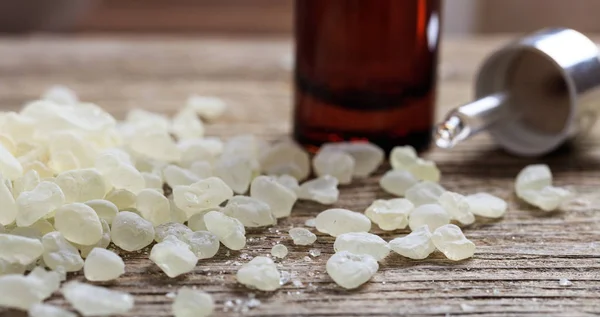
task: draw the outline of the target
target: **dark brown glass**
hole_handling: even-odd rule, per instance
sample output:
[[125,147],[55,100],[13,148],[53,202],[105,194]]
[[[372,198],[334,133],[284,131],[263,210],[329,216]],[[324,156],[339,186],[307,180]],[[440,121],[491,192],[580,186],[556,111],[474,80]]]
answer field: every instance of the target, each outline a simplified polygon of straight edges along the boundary
[[397,145],[409,144],[420,150],[426,148],[430,143],[434,112],[436,72],[440,15],[440,0],[296,0],[295,15],[296,57],[294,78],[295,84],[294,134],[298,142],[314,148],[325,142],[332,142],[344,140],[368,140],[388,150]]

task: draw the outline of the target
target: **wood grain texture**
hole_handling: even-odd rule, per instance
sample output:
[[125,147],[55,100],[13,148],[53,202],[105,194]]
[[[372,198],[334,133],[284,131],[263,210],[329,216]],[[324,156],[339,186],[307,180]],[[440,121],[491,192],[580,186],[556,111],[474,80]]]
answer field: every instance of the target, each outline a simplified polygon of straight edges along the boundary
[[[215,259],[201,260],[193,273],[169,280],[148,259],[147,251],[126,255],[127,274],[109,287],[134,293],[137,307],[127,316],[169,316],[171,300],[164,295],[182,286],[195,286],[211,293],[217,302],[216,316],[483,316],[584,316],[600,314],[600,194],[600,138],[590,138],[571,148],[541,159],[515,158],[495,149],[489,137],[479,136],[450,152],[433,149],[425,155],[435,160],[443,171],[442,184],[450,190],[466,193],[487,191],[506,199],[510,207],[505,217],[496,221],[481,219],[464,231],[478,247],[473,259],[453,263],[437,253],[420,262],[393,255],[387,258],[371,282],[354,291],[345,291],[334,285],[325,272],[324,263],[332,251],[333,238],[321,235],[312,247],[293,246],[285,231],[300,224],[327,208],[314,203],[298,202],[292,216],[266,232],[250,232],[248,247],[241,252],[227,252],[223,247]],[[223,97],[230,106],[224,117],[208,127],[209,134],[226,137],[241,133],[254,133],[271,140],[288,138],[291,117],[290,41],[286,39],[245,38],[241,39],[136,37],[86,38],[5,38],[0,40],[0,105],[5,109],[16,109],[25,101],[36,97],[49,85],[59,83],[72,87],[86,100],[97,102],[121,118],[128,109],[140,107],[172,114],[191,92]],[[439,91],[439,115],[470,98],[473,74],[482,58],[507,39],[490,37],[445,41],[443,49]],[[514,178],[523,165],[545,161],[553,168],[557,186],[569,186],[580,194],[576,200],[557,212],[543,213],[516,200],[512,190]],[[291,253],[280,264],[280,269],[293,273],[302,286],[290,283],[273,293],[252,292],[235,283],[236,264],[247,262],[241,255],[266,255],[277,240],[287,245]],[[387,167],[383,165],[375,176],[341,187],[341,199],[334,205],[362,212],[374,198],[389,197],[378,188],[377,180]],[[244,313],[229,309],[223,304],[229,300],[247,300],[251,292],[263,303]],[[309,249],[321,249],[322,256],[306,260]],[[558,285],[559,278],[569,278],[574,284],[568,287]],[[65,306],[63,298],[55,294],[49,302]],[[18,316],[14,311],[0,311],[0,317]],[[382,234],[387,240],[408,231]],[[80,274],[68,278],[84,280]]]
[[293,0],[187,0],[104,0],[97,1],[97,5],[73,28],[78,31],[121,32],[207,32],[249,34],[256,33],[289,34],[292,29],[292,16]]

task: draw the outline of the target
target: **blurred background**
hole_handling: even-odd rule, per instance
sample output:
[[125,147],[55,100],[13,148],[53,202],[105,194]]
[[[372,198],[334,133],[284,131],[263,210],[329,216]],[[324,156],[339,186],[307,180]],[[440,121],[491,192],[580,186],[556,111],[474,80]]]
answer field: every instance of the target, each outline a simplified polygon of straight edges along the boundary
[[[10,33],[40,31],[81,32],[130,32],[260,34],[283,35],[291,33],[293,0],[0,0],[0,33]],[[528,32],[547,26],[564,26],[574,28],[584,32],[600,32],[600,20],[593,13],[600,12],[600,1],[596,0],[445,0],[445,10],[444,33],[454,36],[487,33]]]

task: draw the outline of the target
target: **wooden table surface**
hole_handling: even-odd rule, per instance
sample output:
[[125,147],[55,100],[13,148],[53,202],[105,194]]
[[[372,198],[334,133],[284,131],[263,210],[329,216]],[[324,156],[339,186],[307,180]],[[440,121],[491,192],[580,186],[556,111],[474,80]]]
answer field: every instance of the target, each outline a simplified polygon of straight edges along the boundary
[[[314,203],[298,202],[292,217],[281,221],[272,230],[250,233],[248,247],[240,252],[227,252],[223,246],[216,258],[200,261],[194,272],[175,279],[168,279],[147,258],[147,252],[129,254],[126,259],[127,274],[116,282],[104,285],[135,294],[136,306],[129,316],[169,316],[172,299],[164,295],[182,286],[195,286],[212,294],[217,302],[216,316],[395,316],[408,314],[425,316],[532,315],[582,316],[600,313],[600,189],[600,138],[590,138],[574,149],[539,159],[515,158],[495,149],[488,136],[480,136],[452,151],[431,150],[426,156],[436,161],[443,172],[442,184],[450,190],[467,194],[485,190],[509,201],[509,210],[504,218],[494,222],[481,219],[463,231],[478,247],[471,260],[453,263],[437,252],[425,260],[413,261],[394,254],[385,260],[371,282],[354,291],[346,291],[335,285],[325,272],[324,263],[332,253],[333,238],[320,234],[316,244],[310,247],[294,246],[285,232],[327,208]],[[17,109],[25,101],[35,98],[49,85],[60,83],[72,87],[83,98],[108,108],[120,119],[129,108],[140,107],[172,114],[191,92],[221,96],[230,106],[225,116],[207,129],[209,134],[226,137],[242,133],[254,133],[270,140],[287,138],[290,130],[291,105],[290,62],[291,42],[287,39],[246,38],[242,39],[207,38],[128,37],[56,38],[0,38],[0,105],[5,109]],[[438,115],[470,98],[474,72],[484,57],[508,38],[448,39],[444,42],[439,84]],[[581,194],[561,211],[545,213],[520,203],[513,194],[514,177],[524,165],[546,161],[555,172],[555,184],[572,188]],[[236,283],[234,276],[245,256],[267,255],[274,241],[282,241],[291,252],[281,263],[280,270],[291,272],[303,285],[287,284],[278,291],[270,293],[252,292]],[[375,176],[341,188],[341,199],[334,205],[362,212],[375,198],[388,197],[378,187],[377,180],[387,167],[382,167]],[[262,304],[243,313],[225,306],[226,301],[246,301],[254,295]],[[321,256],[306,261],[309,249],[320,249]],[[66,305],[60,294],[49,299],[52,304]],[[559,286],[560,277],[572,280],[573,286]],[[387,241],[407,231],[382,234]],[[0,311],[0,317],[15,316],[15,311]],[[69,278],[83,280],[81,274]]]

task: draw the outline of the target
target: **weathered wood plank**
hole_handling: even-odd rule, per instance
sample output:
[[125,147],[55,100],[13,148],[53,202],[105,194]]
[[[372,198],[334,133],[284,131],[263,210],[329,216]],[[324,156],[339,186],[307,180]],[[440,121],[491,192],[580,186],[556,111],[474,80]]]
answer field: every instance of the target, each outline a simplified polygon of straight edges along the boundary
[[[243,255],[266,255],[275,241],[283,241],[291,252],[281,263],[281,269],[295,274],[302,286],[287,285],[272,294],[253,292],[263,305],[243,313],[248,316],[394,316],[408,314],[427,316],[586,315],[600,313],[600,197],[597,193],[600,182],[600,138],[586,140],[570,151],[565,151],[540,159],[515,158],[495,149],[487,136],[479,136],[450,152],[433,150],[426,154],[438,163],[444,174],[442,184],[451,190],[467,193],[488,191],[508,200],[510,211],[499,221],[481,220],[464,230],[478,247],[475,258],[454,264],[438,253],[423,261],[414,261],[395,256],[387,258],[373,281],[354,291],[344,291],[334,285],[324,271],[324,263],[332,251],[333,238],[320,235],[317,243],[310,247],[293,246],[285,233],[293,226],[301,225],[325,207],[313,203],[299,202],[292,216],[265,233],[250,233],[249,247],[241,252],[220,251],[216,258],[201,261],[193,273],[173,280],[167,279],[147,258],[147,251],[126,255],[127,274],[117,282],[105,285],[134,293],[138,304],[130,316],[168,316],[171,300],[164,295],[183,285],[196,286],[213,294],[218,304],[217,317],[242,315],[223,304],[230,300],[247,300],[249,291],[235,283],[234,276]],[[290,129],[291,99],[289,60],[292,45],[288,39],[245,38],[241,39],[140,37],[58,38],[3,38],[0,42],[0,107],[13,110],[38,95],[49,85],[59,83],[71,86],[86,100],[97,102],[121,118],[128,109],[136,107],[173,113],[190,93],[212,94],[223,98],[231,105],[226,115],[208,128],[210,134],[226,137],[241,133],[255,133],[270,140],[286,138]],[[486,54],[505,41],[506,37],[447,40],[444,44],[440,79],[438,115],[470,98],[473,74]],[[561,211],[548,214],[532,209],[515,199],[512,188],[515,175],[526,164],[543,161],[551,165],[556,175],[555,182],[561,186],[569,186],[582,194],[580,198]],[[335,206],[361,211],[374,199],[388,196],[378,188],[377,180],[387,167],[382,167],[376,176],[342,187],[340,200]],[[307,261],[308,250],[321,249],[322,255]],[[560,286],[557,279],[565,277],[575,284],[569,287]],[[386,240],[407,231],[381,234]],[[66,304],[59,295],[49,301],[61,305]],[[0,312],[0,317],[13,316],[15,312]]]

